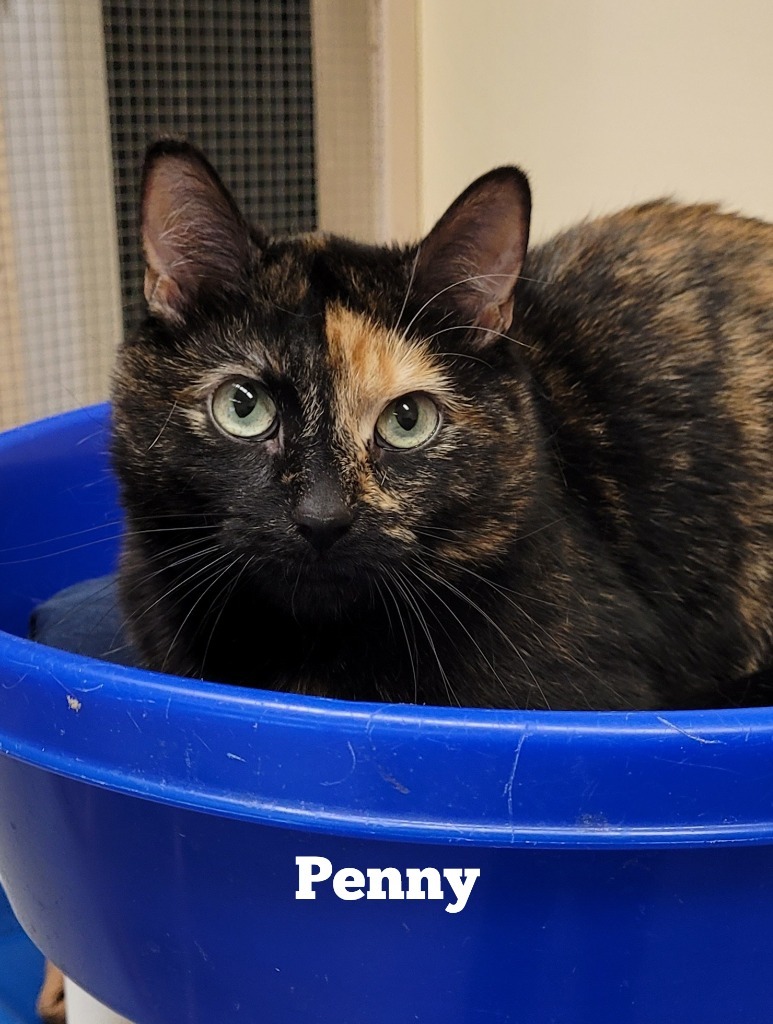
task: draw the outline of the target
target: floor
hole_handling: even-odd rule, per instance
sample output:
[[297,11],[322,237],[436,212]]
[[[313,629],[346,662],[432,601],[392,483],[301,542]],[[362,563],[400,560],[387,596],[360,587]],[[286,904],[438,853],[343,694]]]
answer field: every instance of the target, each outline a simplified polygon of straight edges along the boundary
[[43,958],[20,928],[1,889],[0,892],[0,1024],[40,1024],[34,1010],[35,998],[42,978]]

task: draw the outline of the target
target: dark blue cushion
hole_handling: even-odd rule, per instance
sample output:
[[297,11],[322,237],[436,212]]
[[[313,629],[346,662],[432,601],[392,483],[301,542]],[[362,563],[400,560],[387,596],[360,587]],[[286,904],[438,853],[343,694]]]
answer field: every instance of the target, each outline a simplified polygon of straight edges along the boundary
[[111,575],[76,584],[60,592],[36,608],[31,617],[30,626],[30,637],[39,642],[76,653],[126,665],[138,664],[136,652],[126,639],[118,604],[116,577]]

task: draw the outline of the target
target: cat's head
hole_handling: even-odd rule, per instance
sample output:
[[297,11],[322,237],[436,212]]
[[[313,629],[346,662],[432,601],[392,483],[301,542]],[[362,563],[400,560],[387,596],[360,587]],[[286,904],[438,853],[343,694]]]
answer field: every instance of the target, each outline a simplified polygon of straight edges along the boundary
[[415,577],[457,579],[501,558],[526,521],[537,472],[533,414],[510,330],[515,288],[527,247],[530,199],[526,179],[516,168],[500,168],[478,179],[457,199],[420,245],[377,248],[319,234],[271,239],[249,226],[205,157],[186,143],[162,142],[149,149],[145,167],[141,208],[148,318],[121,352],[114,384],[115,459],[134,540],[154,551],[163,544],[164,523],[207,524],[214,552],[224,551],[222,565],[298,615],[350,614],[385,586],[413,592]]

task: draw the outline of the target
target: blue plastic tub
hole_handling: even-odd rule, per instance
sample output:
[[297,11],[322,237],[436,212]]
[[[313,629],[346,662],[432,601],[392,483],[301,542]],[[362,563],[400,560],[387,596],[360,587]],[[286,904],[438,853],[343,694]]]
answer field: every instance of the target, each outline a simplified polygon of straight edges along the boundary
[[[106,465],[106,410],[97,407],[24,428],[0,438],[0,655],[0,875],[26,931],[76,982],[138,1024],[570,1024],[770,1023],[773,1002],[773,712],[766,709],[672,714],[500,712],[356,704],[223,687],[146,673],[48,649],[23,639],[31,607],[66,585],[114,567],[119,529],[114,486]],[[388,866],[407,888],[408,869],[479,869],[464,909],[454,911],[446,875],[441,899],[356,897],[362,873]],[[339,875],[316,886],[316,899],[296,899],[299,857],[325,858]]]

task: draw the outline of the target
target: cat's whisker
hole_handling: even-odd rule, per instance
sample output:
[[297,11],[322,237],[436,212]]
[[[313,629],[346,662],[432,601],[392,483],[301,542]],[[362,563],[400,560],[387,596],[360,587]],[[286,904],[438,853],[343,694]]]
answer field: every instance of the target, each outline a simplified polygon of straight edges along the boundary
[[[109,576],[102,585],[96,588],[90,588],[88,595],[81,600],[73,603],[66,602],[67,607],[65,612],[51,622],[46,623],[45,631],[48,636],[53,631],[59,631],[65,624],[74,620],[77,622],[79,614],[94,607],[114,585],[114,576]],[[123,643],[117,647],[113,646],[121,632],[120,627],[111,637],[107,649],[96,652],[95,656],[109,660],[110,656],[129,647],[129,643]],[[110,616],[113,609],[112,605],[107,607],[99,618],[94,619],[90,616],[90,628],[93,633],[100,635],[105,622]]]
[[116,641],[121,633],[114,633],[109,646],[98,654],[98,657],[105,660],[113,660],[114,656],[131,649],[131,644],[127,642],[116,644]]
[[380,585],[379,578],[374,576],[372,579],[369,579],[369,589],[374,589],[378,596],[384,608],[386,614],[389,627],[390,635],[394,635],[394,626],[389,608]]
[[[554,648],[556,644],[555,637],[540,623],[533,616],[529,614],[523,606],[513,599],[513,595],[523,600],[542,605],[549,608],[556,608],[556,603],[538,598],[534,595],[523,594],[494,582],[483,575],[442,556],[438,556],[435,552],[430,552],[431,556],[448,566],[466,573],[478,582],[491,589],[506,602],[535,629],[540,631],[544,636],[547,644],[543,643],[535,634],[533,639],[541,646]],[[579,660],[567,655],[575,664],[580,665]],[[469,601],[469,597],[465,594],[465,599]]]
[[[418,703],[418,658],[416,650],[416,642],[415,631],[413,634],[413,650],[411,647],[407,629],[399,603],[396,599],[394,594],[387,587],[386,592],[392,601],[395,607],[405,641],[411,667],[414,690],[414,703]],[[392,627],[387,604],[378,577],[374,581],[390,620],[390,630]],[[413,623],[411,622],[412,633],[413,631]]]
[[458,539],[460,542],[469,538],[469,531],[463,527],[441,526],[437,524],[429,525],[420,525],[412,527],[417,538],[424,538],[429,541],[436,541],[445,542]]
[[[425,588],[436,602],[437,600],[462,628],[479,652],[495,677],[500,678],[486,656],[483,650],[459,616],[447,602],[443,600],[432,585],[432,581],[406,564],[404,570],[411,573],[419,585],[415,588],[417,595],[421,595],[423,602],[454,648],[459,650],[459,645],[453,635],[449,633],[441,617],[427,598],[421,594]],[[454,697],[461,708],[461,702],[455,692]]]
[[455,351],[443,352],[444,358],[448,358],[454,361],[459,360],[463,360],[471,362],[475,362],[485,366],[490,367],[491,365],[488,361],[479,356],[472,355],[471,353],[464,353]]
[[[506,273],[498,274],[490,273],[471,275],[457,280],[436,291],[433,295],[429,297],[414,315],[402,332],[403,338],[407,339],[411,329],[422,314],[428,307],[446,292],[464,285],[489,280],[510,279],[511,275]],[[507,335],[481,327],[476,328],[486,333],[502,337],[512,341],[516,340]],[[551,284],[546,281],[539,281],[519,274],[517,279],[532,283]],[[469,329],[474,325],[469,325],[465,328],[460,325],[449,329]],[[404,313],[405,305],[400,316]]]
[[456,280],[437,291],[427,299],[414,315],[402,332],[402,337],[407,339],[411,329],[422,314],[429,306],[444,294],[453,289],[461,287],[466,284],[471,284],[475,282],[491,279],[511,276],[504,274],[475,274]]
[[[121,538],[125,530],[125,523],[122,517],[85,529],[48,537],[35,541],[0,549],[0,556],[4,554],[12,554],[22,551],[45,547],[61,541],[65,541],[118,527],[118,532],[99,537],[80,545],[76,545],[15,560],[0,559],[0,564],[5,565],[24,564],[40,558],[55,557],[102,543],[111,543]],[[138,528],[134,532],[147,534],[178,530],[196,530],[211,529],[209,524],[198,526],[163,527],[152,530]],[[166,517],[162,515],[142,517],[154,522]],[[205,513],[190,513],[191,517],[208,515]],[[171,519],[180,518],[171,514],[167,517]]]
[[[462,619],[430,584],[434,578],[426,573],[417,572],[406,565],[405,570],[410,572],[419,582],[426,586],[432,595],[446,610],[458,624],[480,654],[484,662],[489,668],[492,674],[502,687],[503,692],[506,692],[506,685],[497,672],[493,664]],[[457,646],[453,638],[444,625],[441,619],[433,610],[433,614],[454,646]],[[420,570],[424,566],[418,566]]]
[[[194,510],[184,512],[174,512],[143,515],[133,515],[125,524],[123,520],[117,520],[117,525],[124,525],[138,531],[155,532],[161,532],[171,530],[198,530],[214,526],[211,512],[198,512]],[[154,525],[169,520],[172,526],[162,525],[157,527]],[[145,527],[145,523],[153,524],[153,527]],[[189,522],[192,520],[202,520],[202,522]]]
[[[43,539],[0,549],[0,555],[46,546],[59,541],[67,541],[103,530],[122,526],[123,520],[119,518],[84,529],[53,536],[48,536]],[[98,538],[107,540],[116,539],[113,537]],[[0,564],[8,564],[4,562]]]
[[305,565],[308,563],[308,555],[304,554],[298,567],[297,573],[290,600],[290,608],[292,616],[297,620],[297,617],[295,609],[295,600],[297,592],[303,573]]
[[[171,556],[192,546],[201,544],[202,539],[198,538],[172,547],[147,558],[149,562],[155,560],[163,561],[161,568],[145,574],[126,589],[128,595],[157,576],[202,556],[202,551],[196,551],[183,557],[169,562]],[[88,595],[78,602],[68,605],[65,612],[48,625],[47,629],[59,629],[82,612],[83,608],[88,608],[114,586],[114,579],[112,575],[107,577],[102,585],[95,589],[91,589]],[[118,634],[114,634],[109,649],[101,654],[105,657],[131,645],[123,644],[119,647],[114,646]],[[92,624],[97,630],[100,624],[110,613],[110,609],[105,611],[101,620]],[[206,555],[217,548],[212,547],[205,550]]]
[[407,287],[400,310],[394,322],[394,329],[396,329],[403,317],[410,295],[414,281],[420,255],[421,251],[421,243],[417,246],[412,265],[410,275]]
[[205,597],[219,581],[237,565],[240,559],[239,554],[223,567],[222,567],[208,579],[207,585],[202,592],[191,605],[182,620],[168,647],[167,652],[161,664],[161,671],[165,670],[168,660],[175,646],[187,623],[191,618],[197,608]]
[[419,561],[418,565],[436,582],[445,587],[475,611],[479,613],[500,636],[520,660],[540,695],[545,707],[549,708],[549,702],[537,678],[523,653],[491,615],[464,592],[442,576],[438,574],[423,562]]
[[81,544],[55,550],[56,551],[45,552],[18,559],[6,559],[0,560],[0,564],[7,566],[22,565],[59,557],[63,555],[85,550],[96,547],[98,545],[114,542],[121,538],[119,533],[115,535],[103,537]]
[[[446,691],[450,695],[450,691],[443,667],[424,616],[411,593],[406,583],[393,567],[389,573],[390,579],[405,604],[406,613],[408,613],[415,641],[414,623],[418,623],[429,644],[432,653],[438,666]],[[419,699],[418,660],[418,648],[417,650],[417,671],[414,675],[414,703],[418,703]],[[399,606],[396,595],[392,595],[398,608]]]
[[553,528],[559,525],[565,521],[566,516],[560,516],[545,523],[524,534],[516,533],[516,543],[522,542],[535,536],[540,533]]
[[[535,594],[526,594],[493,581],[461,562],[444,555],[433,548],[425,548],[424,553],[456,571],[467,573],[486,585],[491,587],[504,596],[511,595],[547,607],[555,607],[555,602],[539,597]],[[425,528],[420,528],[415,531],[420,536],[426,535],[431,539],[446,540],[442,537],[435,537]],[[555,525],[560,519],[551,524],[547,524],[532,532],[537,533],[551,525]],[[524,538],[532,535],[527,533]]]
[[[167,601],[170,596],[184,587],[188,587],[193,580],[210,570],[230,556],[230,552],[221,552],[218,557],[208,562],[202,567],[178,580],[170,587],[163,591],[157,599],[137,613],[130,615],[130,621],[133,626],[145,617],[159,605]],[[199,554],[200,559],[208,556],[207,555],[220,550],[216,545]],[[199,580],[196,586],[206,583],[210,577],[206,576],[203,581]],[[138,580],[138,587],[142,584],[143,580]],[[165,571],[162,567],[161,574]]]
[[[116,534],[104,536],[81,544],[55,550],[50,552],[43,552],[20,559],[8,560],[0,560],[0,564],[8,566],[31,563],[40,560],[59,557],[63,555],[92,548],[100,544],[113,543],[123,537],[123,531]],[[212,530],[210,525],[204,526],[178,527],[161,528],[150,530],[135,530],[136,535],[148,535],[160,533],[175,533],[184,530]],[[42,545],[49,542],[38,542]]]
[[[533,347],[518,339],[510,335],[496,330],[471,323],[466,323],[440,329],[434,332],[429,336],[428,340],[431,341],[446,333],[454,331],[466,332],[473,331],[478,331],[489,337],[498,337],[529,350]],[[477,359],[485,365],[490,365],[485,360]],[[447,355],[461,355],[458,353],[444,353]],[[466,355],[465,358],[472,358]]]
[[196,549],[178,558],[169,561],[167,558],[193,547],[195,542],[175,546],[167,552],[159,552],[152,556],[148,556],[145,561],[151,564],[161,562],[160,567],[144,574],[138,578],[125,590],[129,595],[159,576],[173,571],[190,562],[194,563],[222,549],[214,543],[205,548]]
[[422,628],[436,661],[438,668],[449,702],[454,702],[461,706],[444,668],[428,623],[424,614],[418,604],[419,592],[398,570],[393,567],[391,573],[406,600],[412,608],[419,624]]
[[167,416],[153,441],[152,441],[147,450],[148,452],[157,445],[161,438],[172,417],[178,406],[178,400],[174,399],[173,403]]
[[[471,569],[440,556],[440,560],[456,569],[461,569],[486,586],[491,588],[517,611],[536,630],[544,635],[544,643],[536,634],[532,634],[533,641],[546,649],[556,649],[559,643],[549,630],[528,613],[522,605],[513,599],[512,594],[526,601],[552,608],[558,607],[556,603],[541,599],[534,595],[524,594],[507,587],[497,584]],[[586,673],[594,675],[588,663],[580,660],[572,651],[563,649],[562,656],[569,663]],[[582,686],[572,680],[567,680],[567,685],[582,698],[585,698]],[[470,596],[461,591],[457,592],[470,604]],[[603,680],[604,684],[613,689],[608,680]],[[451,586],[450,581],[445,580],[446,585]]]
[[255,561],[256,556],[254,554],[249,556],[239,572],[233,580],[228,582],[224,588],[216,595],[211,604],[221,596],[220,607],[210,630],[208,640],[201,661],[202,669],[206,666],[208,654],[214,637],[220,622],[227,606],[238,586],[241,579],[245,573]]
[[555,282],[548,279],[541,279],[530,277],[519,273],[517,280],[537,284],[548,287],[553,286]]
[[[520,543],[535,536],[543,531],[551,529],[559,525],[565,521],[566,516],[559,516],[541,525],[526,533],[521,533],[515,532],[513,538],[516,543]],[[426,536],[432,540],[433,532],[437,537],[437,531],[441,530],[451,533],[457,532],[462,537],[467,536],[466,532],[447,527],[434,527],[424,526],[416,528],[416,533],[421,536]],[[449,559],[450,563],[454,561]]]

